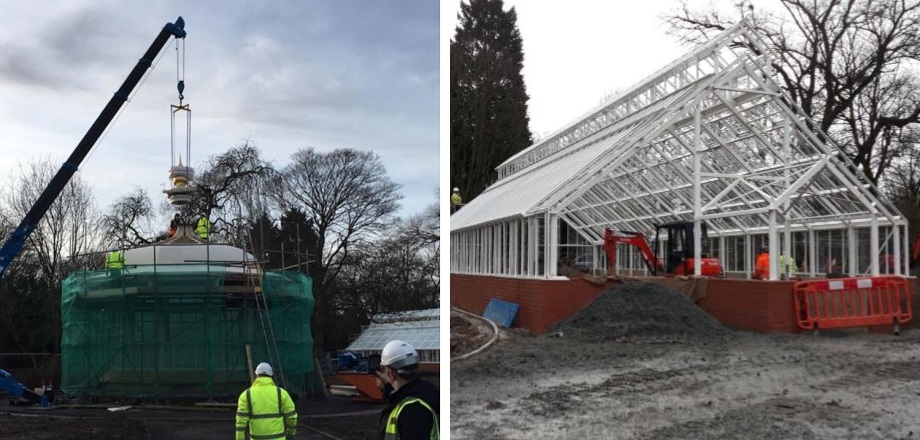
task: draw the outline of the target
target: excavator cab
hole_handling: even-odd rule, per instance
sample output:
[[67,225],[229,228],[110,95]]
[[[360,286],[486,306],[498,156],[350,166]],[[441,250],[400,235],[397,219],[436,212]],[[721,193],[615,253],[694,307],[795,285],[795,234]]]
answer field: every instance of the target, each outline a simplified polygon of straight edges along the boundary
[[[656,229],[655,254],[662,255],[657,251],[663,230],[667,235],[667,241],[665,245],[665,273],[672,274],[688,274],[692,272],[692,268],[686,268],[686,262],[694,257],[694,239],[693,235],[694,223],[690,221],[676,221],[657,225]],[[701,257],[706,258],[709,254],[709,245],[706,224],[701,223]]]

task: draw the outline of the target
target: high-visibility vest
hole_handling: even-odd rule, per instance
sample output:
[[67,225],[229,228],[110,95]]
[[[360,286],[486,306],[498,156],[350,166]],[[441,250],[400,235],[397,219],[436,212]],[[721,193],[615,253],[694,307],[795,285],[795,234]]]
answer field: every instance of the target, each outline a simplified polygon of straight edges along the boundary
[[201,239],[208,239],[209,235],[209,230],[210,226],[209,221],[207,217],[202,216],[198,221],[197,226],[195,231]]
[[253,386],[239,396],[236,418],[236,440],[243,440],[248,426],[250,438],[267,440],[276,439],[281,440],[296,434],[297,415],[294,404],[288,393],[275,385],[271,377],[260,376],[254,381]]
[[779,259],[780,273],[785,274],[786,270],[786,266],[788,263],[790,275],[799,272],[794,258],[780,254]]
[[402,409],[409,404],[420,404],[431,412],[433,419],[432,429],[429,436],[429,440],[439,440],[439,433],[437,413],[425,402],[418,398],[406,398],[398,403],[390,413],[387,420],[385,435],[385,440],[399,440],[400,438],[398,431],[397,421]]
[[123,253],[119,250],[120,251],[112,251],[108,253],[105,263],[105,269],[123,269],[125,261]]
[[450,200],[452,205],[458,205],[462,203],[462,199],[460,195],[461,194],[454,192],[456,193],[452,193]]

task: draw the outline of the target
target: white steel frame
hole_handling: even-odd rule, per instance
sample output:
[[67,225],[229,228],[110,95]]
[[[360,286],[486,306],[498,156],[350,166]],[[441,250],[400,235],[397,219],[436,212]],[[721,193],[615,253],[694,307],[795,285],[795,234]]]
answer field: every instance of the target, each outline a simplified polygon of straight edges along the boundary
[[[908,229],[904,218],[855,167],[836,145],[793,105],[773,79],[772,56],[766,46],[743,21],[702,45],[604,105],[506,161],[497,168],[499,180],[451,217],[451,272],[523,277],[555,277],[558,258],[558,233],[561,223],[595,246],[591,257],[602,268],[603,252],[599,251],[605,227],[650,233],[658,223],[682,219],[707,224],[715,253],[725,255],[725,237],[745,236],[743,273],[750,273],[754,249],[753,237],[762,236],[758,245],[768,244],[772,267],[778,267],[778,255],[808,246],[802,261],[812,275],[818,274],[816,231],[845,230],[835,250],[847,249],[845,273],[879,275],[879,255],[893,255],[894,267],[885,270],[898,274],[907,272]],[[869,244],[857,246],[856,233],[867,228]],[[697,259],[701,248],[698,234],[695,238]],[[888,232],[880,243],[880,227]],[[802,231],[809,239],[794,240]],[[779,271],[773,270],[770,278],[777,279]],[[857,263],[869,255],[862,267]]]

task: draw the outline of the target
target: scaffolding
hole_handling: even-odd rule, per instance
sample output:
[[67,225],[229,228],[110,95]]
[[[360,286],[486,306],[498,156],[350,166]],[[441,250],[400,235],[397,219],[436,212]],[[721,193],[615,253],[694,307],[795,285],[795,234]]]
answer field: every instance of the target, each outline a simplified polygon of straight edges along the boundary
[[[71,397],[92,398],[173,399],[178,398],[201,399],[234,398],[250,385],[249,365],[266,360],[276,350],[275,371],[284,371],[286,389],[294,395],[311,392],[315,373],[310,318],[314,304],[311,279],[298,272],[265,270],[259,290],[249,281],[250,275],[232,264],[163,264],[128,266],[121,270],[75,272],[64,281],[62,289],[62,391]],[[274,340],[266,338],[262,322],[271,322]],[[247,360],[247,345],[252,358]]]

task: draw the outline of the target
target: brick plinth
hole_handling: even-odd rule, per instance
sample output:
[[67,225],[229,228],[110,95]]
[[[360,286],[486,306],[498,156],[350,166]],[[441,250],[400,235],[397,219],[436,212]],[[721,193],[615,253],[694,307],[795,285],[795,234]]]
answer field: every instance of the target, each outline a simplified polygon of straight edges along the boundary
[[482,314],[491,298],[496,298],[515,303],[520,306],[514,326],[528,329],[532,334],[542,334],[555,324],[571,316],[593,301],[599,293],[612,287],[612,282],[605,287],[594,285],[582,279],[560,280],[541,280],[452,274],[450,280],[450,301],[452,305],[473,313]]
[[[609,282],[604,286],[594,285],[582,279],[560,280],[540,280],[452,274],[450,281],[450,305],[481,315],[491,297],[517,303],[520,307],[514,326],[525,328],[534,334],[542,334],[557,323],[568,318],[593,301],[600,292],[612,288],[613,284]],[[793,281],[758,281],[714,278],[708,280],[705,296],[697,304],[724,324],[732,328],[766,332],[798,332],[792,296]],[[910,286],[914,309],[920,308],[913,282]]]
[[793,281],[766,281],[723,279],[710,279],[706,296],[697,304],[728,327],[765,332],[799,332],[794,311],[793,296]]

